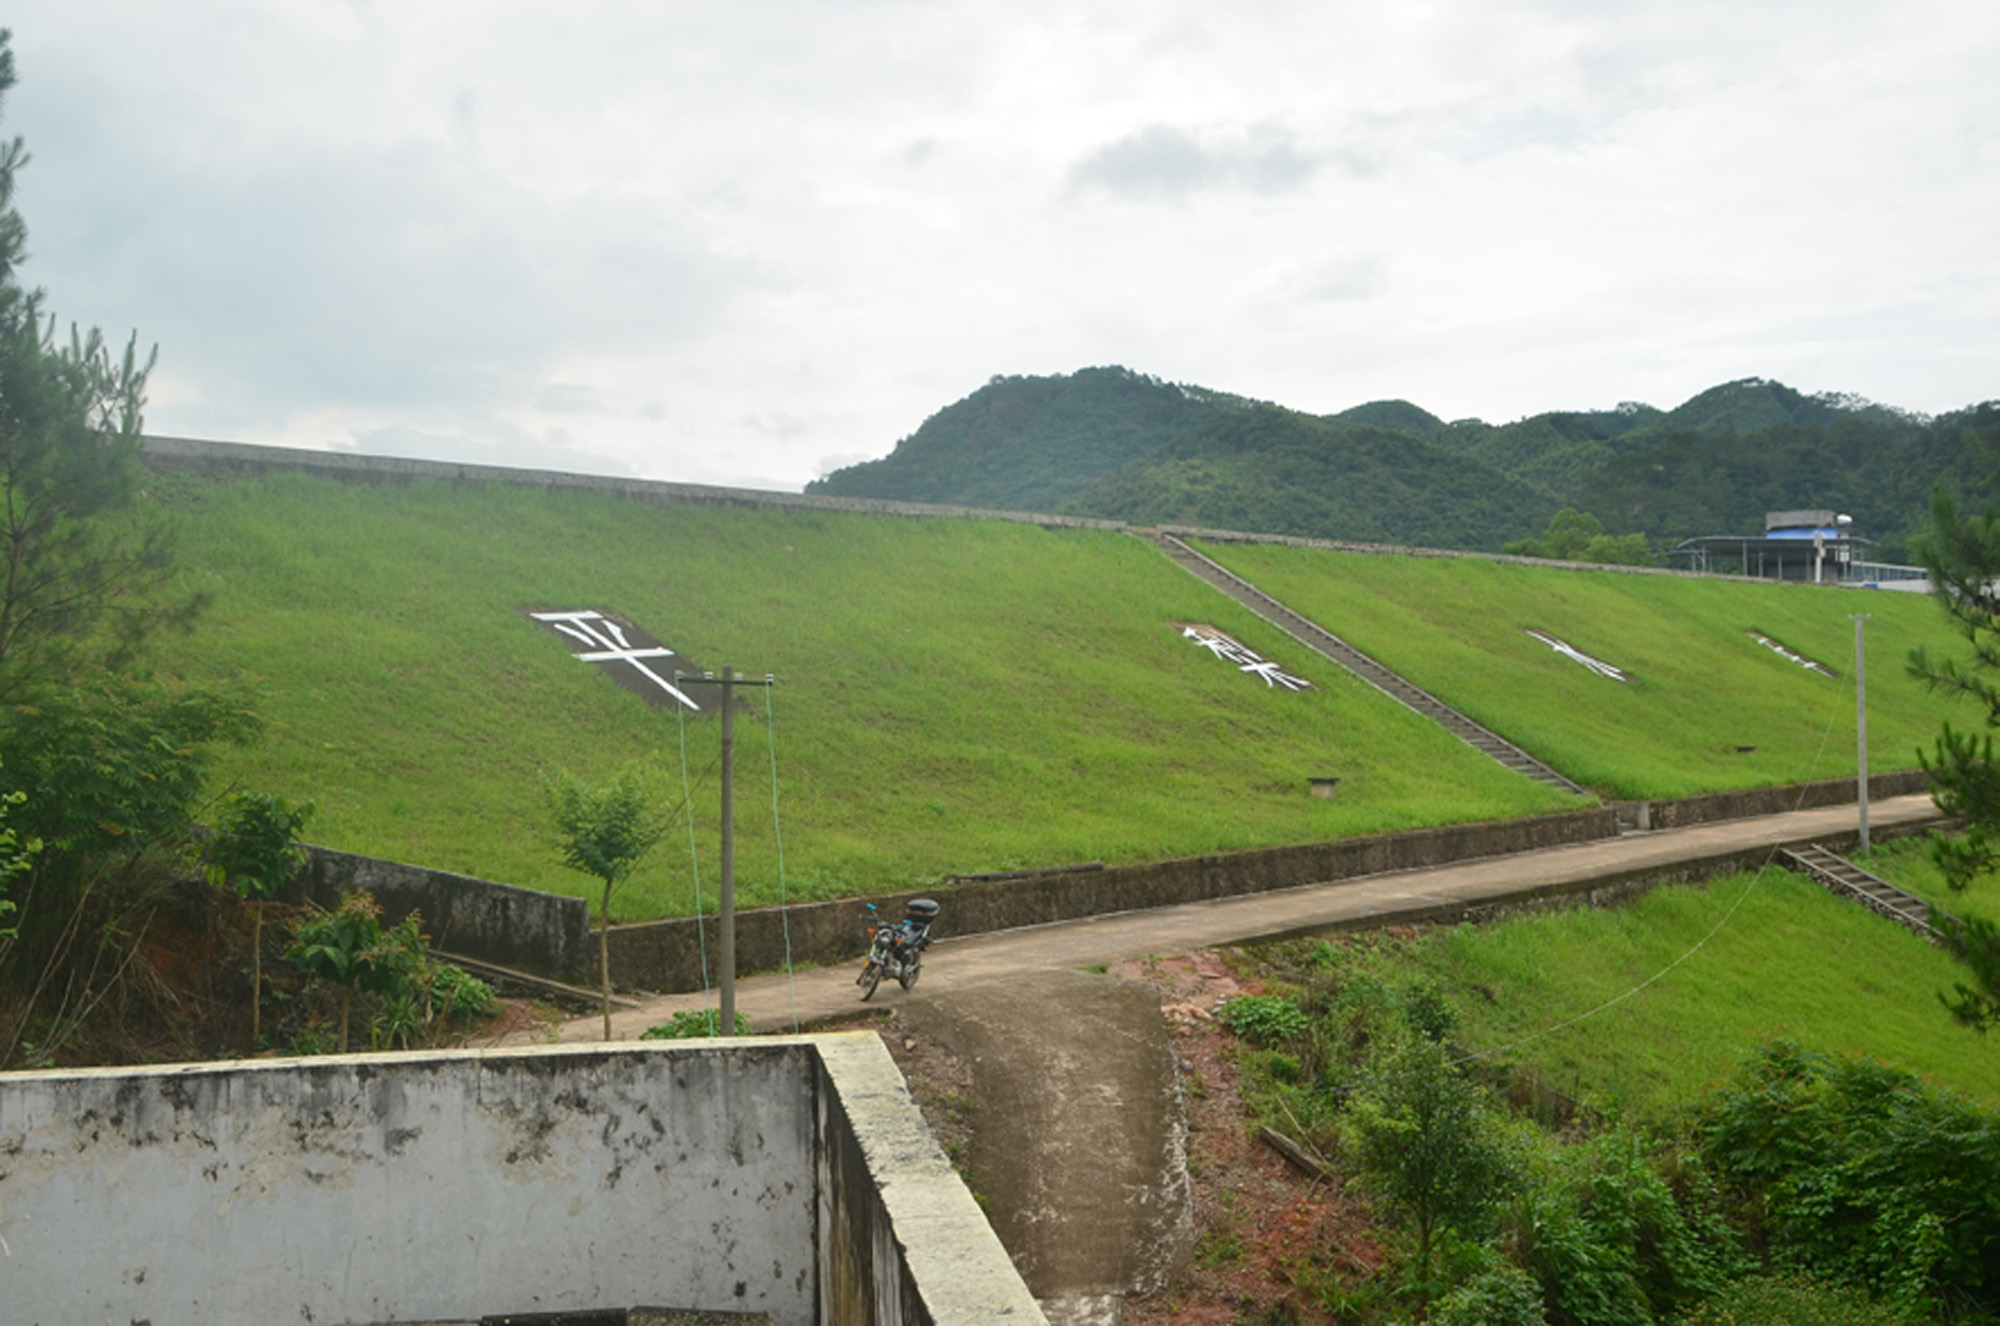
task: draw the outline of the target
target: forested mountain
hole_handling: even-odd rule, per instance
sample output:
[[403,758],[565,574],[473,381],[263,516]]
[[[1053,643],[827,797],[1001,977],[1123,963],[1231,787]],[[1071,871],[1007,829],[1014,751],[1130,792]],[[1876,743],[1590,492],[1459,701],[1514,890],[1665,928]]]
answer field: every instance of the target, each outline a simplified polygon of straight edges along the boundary
[[1452,455],[1410,433],[1365,425],[1345,426],[1271,405],[1255,405],[1218,414],[1189,430],[1167,446],[1118,470],[1065,504],[1063,512],[1124,520],[1136,524],[1177,524],[1424,546],[1496,547],[1535,520],[1545,504],[1541,494],[1482,463]]
[[838,470],[806,486],[808,493],[1047,512],[1131,460],[1158,450],[1184,431],[1220,411],[1244,406],[1242,399],[1197,387],[1176,385],[1113,365],[1048,377],[997,376],[968,397],[937,412],[885,457]]
[[1318,418],[1113,367],[1049,377],[1001,377],[929,419],[887,457],[836,472],[808,487],[815,492],[1106,516],[1141,523],[1178,522],[1312,536],[1492,550],[1536,533],[1564,506],[1592,512],[1612,536],[1644,532],[1659,550],[1696,534],[1761,533],[1766,510],[1829,507],[1850,514],[1884,560],[1904,560],[1907,537],[1926,523],[1929,490],[1938,481],[1969,492],[1994,471],[1987,448],[2000,448],[2000,404],[1990,403],[1930,419],[1850,396],[1802,393],[1772,380],[1748,378],[1715,386],[1668,411],[1631,401],[1603,411],[1551,411],[1499,426],[1474,419],[1447,422],[1406,400],[1381,400]]
[[1612,532],[1644,532],[1660,547],[1698,533],[1760,533],[1765,511],[1801,508],[1830,508],[1854,516],[1857,533],[1877,541],[1875,560],[1906,561],[1908,537],[1926,526],[1930,491],[1940,482],[1960,493],[1975,494],[1994,473],[1995,456],[2000,454],[2000,405],[1991,402],[1926,421],[1907,419],[1894,423],[1856,416],[1821,425],[1788,424],[1752,433],[1674,433],[1654,439],[1650,447],[1618,457],[1583,477],[1570,504],[1595,513]]

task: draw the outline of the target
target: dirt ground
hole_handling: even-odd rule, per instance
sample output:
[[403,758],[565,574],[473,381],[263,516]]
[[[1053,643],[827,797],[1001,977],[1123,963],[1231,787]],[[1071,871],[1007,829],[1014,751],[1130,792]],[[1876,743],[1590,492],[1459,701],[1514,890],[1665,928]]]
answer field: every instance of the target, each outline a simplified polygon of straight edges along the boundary
[[[1244,1322],[1332,1322],[1327,1300],[1337,1300],[1341,1287],[1372,1275],[1383,1256],[1368,1234],[1372,1218],[1364,1202],[1298,1170],[1257,1138],[1239,1097],[1235,1037],[1213,1019],[1214,1009],[1233,995],[1256,992],[1255,980],[1240,980],[1218,952],[1199,951],[1186,956],[1119,964],[1109,974],[1148,987],[1168,1022],[1172,1052],[1187,1116],[1186,1168],[1192,1182],[1196,1234],[1193,1255],[1170,1273],[1161,1289],[1123,1301],[1122,1320],[1129,1326],[1171,1322],[1213,1326]],[[939,1141],[991,1213],[976,1163],[982,1115],[972,1060],[898,1016],[878,1028]],[[1045,1026],[1023,1029],[1030,1036],[1046,1034]]]

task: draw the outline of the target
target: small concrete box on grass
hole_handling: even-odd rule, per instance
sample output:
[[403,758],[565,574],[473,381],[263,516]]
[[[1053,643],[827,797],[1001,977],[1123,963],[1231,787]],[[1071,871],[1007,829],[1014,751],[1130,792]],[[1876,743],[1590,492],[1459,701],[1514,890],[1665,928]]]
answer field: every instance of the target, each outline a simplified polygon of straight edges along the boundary
[[888,1054],[870,1032],[588,1048],[559,1046],[0,1075],[0,1300],[7,1323],[417,1322],[655,1307],[766,1315],[777,1324],[1043,1322],[1043,1317],[981,1213],[927,1130]]

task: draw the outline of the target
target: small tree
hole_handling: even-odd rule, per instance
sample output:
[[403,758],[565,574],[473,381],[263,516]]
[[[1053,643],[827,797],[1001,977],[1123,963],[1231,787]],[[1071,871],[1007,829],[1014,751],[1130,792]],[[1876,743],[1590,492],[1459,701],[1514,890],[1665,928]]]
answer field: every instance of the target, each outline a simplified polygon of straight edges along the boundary
[[[2000,770],[1990,733],[2000,719],[2000,565],[2000,514],[1990,502],[1977,512],[1962,511],[1955,497],[1941,486],[1932,493],[1932,526],[1912,542],[1912,552],[1929,571],[1934,596],[1970,652],[1966,660],[1938,657],[1920,647],[1909,656],[1909,672],[1930,689],[1970,700],[1979,711],[1985,736],[1943,724],[1932,752],[1918,751],[1939,809],[1964,825],[1958,837],[1934,836],[1928,850],[1952,891],[1959,892],[2000,865]],[[1961,925],[1946,924],[1947,944],[1967,964],[1973,984],[1958,983],[1956,995],[1943,1001],[1957,1019],[1982,1031],[2000,1019],[2000,929],[1977,917]],[[1990,402],[1973,412],[1967,430],[1989,445],[2000,444],[2000,407]]]
[[560,837],[560,852],[564,865],[601,880],[603,887],[600,911],[600,970],[604,1039],[611,1040],[611,988],[608,957],[609,906],[613,890],[667,831],[669,820],[658,812],[639,775],[630,768],[602,787],[592,787],[563,769],[542,782]]
[[[0,828],[0,886],[4,886],[7,881],[29,869],[42,846],[41,840],[32,838],[22,843],[14,827]],[[17,910],[15,902],[0,895],[0,945],[12,940],[17,932],[6,921]],[[17,791],[0,797],[0,818],[4,818],[6,810],[26,799],[24,794]]]
[[[29,160],[20,139],[0,142],[0,549],[0,700],[16,700],[41,684],[77,675],[86,665],[117,660],[156,624],[190,622],[203,601],[174,595],[172,552],[164,524],[135,517],[131,511],[143,477],[141,419],[151,355],[141,359],[134,339],[117,353],[96,329],[58,338],[54,319],[43,314],[41,292],[22,288],[16,271],[25,254],[26,227],[11,205],[16,172]],[[8,33],[0,28],[0,97],[16,81]]]
[[1511,554],[1531,557],[1607,564],[1654,565],[1655,559],[1643,533],[1634,533],[1619,537],[1608,535],[1595,515],[1565,507],[1554,516],[1543,536],[1511,542],[1505,545],[1505,551]]
[[1495,1210],[1507,1167],[1500,1142],[1482,1107],[1478,1091],[1450,1061],[1447,1045],[1418,1033],[1403,1040],[1351,1106],[1361,1135],[1361,1158],[1373,1184],[1390,1205],[1412,1220],[1417,1232],[1417,1276],[1419,1293],[1428,1297],[1432,1254],[1438,1233],[1445,1229],[1474,1234]]
[[270,793],[248,793],[229,798],[204,849],[212,879],[229,887],[251,904],[253,916],[253,983],[251,1007],[251,1043],[253,1050],[261,1038],[261,938],[266,901],[285,888],[307,863],[309,854],[297,840],[317,808],[311,800],[295,806]]
[[371,894],[364,891],[344,895],[337,910],[308,917],[294,928],[294,939],[286,958],[305,975],[340,987],[339,1044],[342,1053],[348,1050],[351,1006],[354,992],[389,992],[403,987],[421,970],[426,959],[415,913],[387,932],[380,923],[380,909]]

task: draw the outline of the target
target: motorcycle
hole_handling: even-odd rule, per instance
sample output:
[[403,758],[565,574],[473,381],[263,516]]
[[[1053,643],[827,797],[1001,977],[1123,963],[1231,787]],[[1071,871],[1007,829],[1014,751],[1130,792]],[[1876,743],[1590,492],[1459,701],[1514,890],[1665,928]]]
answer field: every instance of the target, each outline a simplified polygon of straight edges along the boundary
[[939,903],[926,899],[917,899],[907,904],[903,920],[891,923],[883,919],[874,904],[866,904],[864,922],[870,933],[870,947],[856,983],[861,989],[860,1000],[867,1001],[872,997],[884,975],[892,975],[906,992],[914,987],[920,977],[922,954],[931,941],[930,928],[940,913]]

